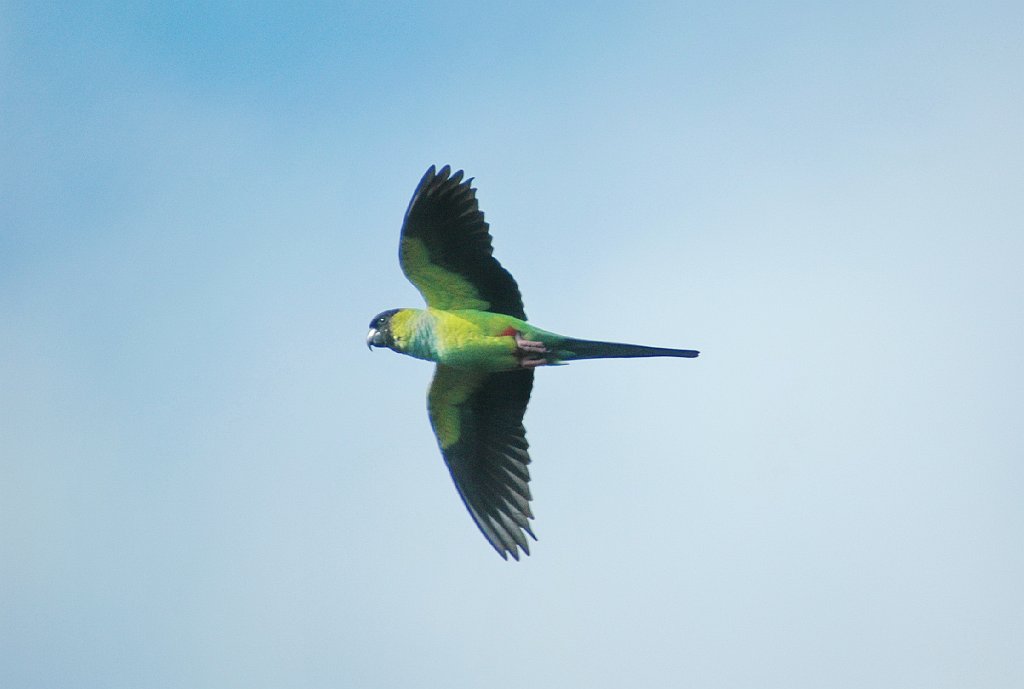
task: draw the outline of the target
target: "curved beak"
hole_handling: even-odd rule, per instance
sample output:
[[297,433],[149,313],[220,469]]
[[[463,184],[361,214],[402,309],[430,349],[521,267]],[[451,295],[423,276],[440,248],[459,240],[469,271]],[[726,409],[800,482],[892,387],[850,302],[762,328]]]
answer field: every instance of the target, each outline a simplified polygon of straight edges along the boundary
[[366,343],[371,352],[374,347],[382,348],[388,346],[386,340],[386,335],[376,328],[370,328],[366,338]]

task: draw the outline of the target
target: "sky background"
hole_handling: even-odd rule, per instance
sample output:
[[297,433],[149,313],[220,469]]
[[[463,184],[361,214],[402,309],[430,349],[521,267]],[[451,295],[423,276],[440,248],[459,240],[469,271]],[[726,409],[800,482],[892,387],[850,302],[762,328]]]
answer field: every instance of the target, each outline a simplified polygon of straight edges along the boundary
[[[426,687],[1007,688],[1024,686],[1024,269],[1024,5],[1016,1],[869,3],[192,3],[0,3],[0,685],[14,689]],[[531,321],[574,336],[701,349],[699,360],[589,361],[539,372],[527,416],[538,541],[524,562],[502,562],[478,532],[453,489],[425,417],[429,364],[364,347],[367,322],[381,309],[421,304],[396,264],[399,224],[416,182],[432,163],[449,163],[475,177],[500,261],[518,278]]]

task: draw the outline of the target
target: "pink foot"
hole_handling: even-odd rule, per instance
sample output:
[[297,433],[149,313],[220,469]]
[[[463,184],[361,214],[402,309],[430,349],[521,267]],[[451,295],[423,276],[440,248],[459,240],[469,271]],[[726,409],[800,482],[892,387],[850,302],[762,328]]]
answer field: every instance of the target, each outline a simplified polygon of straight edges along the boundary
[[516,355],[519,360],[520,367],[524,369],[531,369],[545,365],[549,362],[543,355],[549,351],[545,345],[541,342],[524,339],[519,332],[514,331],[510,333],[514,338],[516,346]]
[[517,331],[514,335],[517,350],[522,353],[541,354],[547,353],[548,350],[542,342],[538,341],[524,340]]

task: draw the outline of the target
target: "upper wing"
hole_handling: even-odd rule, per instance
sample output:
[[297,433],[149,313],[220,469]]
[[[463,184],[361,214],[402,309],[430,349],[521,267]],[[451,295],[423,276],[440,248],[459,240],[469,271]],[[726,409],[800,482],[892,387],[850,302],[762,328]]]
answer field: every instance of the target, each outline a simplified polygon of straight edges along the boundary
[[526,533],[535,538],[528,522],[531,518],[527,443],[522,421],[533,385],[533,370],[492,373],[482,373],[438,365],[429,391],[428,404],[429,416],[443,455],[460,496],[480,530],[503,558],[510,554],[518,560],[517,546],[529,555]]
[[462,170],[450,175],[450,167],[446,165],[438,173],[431,165],[420,182],[409,204],[402,227],[399,257],[403,272],[421,293],[430,307],[447,310],[458,309],[475,309],[505,314],[525,320],[522,298],[515,280],[494,258],[490,234],[469,179],[464,182]]

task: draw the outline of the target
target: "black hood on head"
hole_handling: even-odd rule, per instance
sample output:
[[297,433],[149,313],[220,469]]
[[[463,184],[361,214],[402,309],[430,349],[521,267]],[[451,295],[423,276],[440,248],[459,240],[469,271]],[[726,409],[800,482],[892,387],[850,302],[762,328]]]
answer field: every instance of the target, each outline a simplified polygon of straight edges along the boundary
[[394,341],[391,331],[391,317],[401,309],[391,309],[380,313],[371,320],[367,337],[367,344],[369,348],[378,347],[392,347]]

